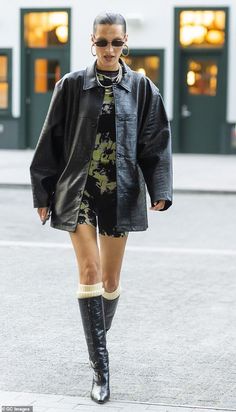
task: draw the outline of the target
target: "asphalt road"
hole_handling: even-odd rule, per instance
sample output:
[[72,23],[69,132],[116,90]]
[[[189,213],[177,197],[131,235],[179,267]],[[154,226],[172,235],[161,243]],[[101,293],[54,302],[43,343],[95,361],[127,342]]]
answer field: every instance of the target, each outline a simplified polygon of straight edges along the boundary
[[[175,194],[173,206],[166,212],[149,212],[149,229],[144,232],[130,233],[125,254],[121,279],[122,293],[114,322],[108,334],[108,347],[110,355],[112,398],[220,408],[236,408],[236,298],[236,225],[235,221],[236,195],[197,195]],[[31,191],[19,189],[0,189],[0,211],[1,215],[0,248],[1,297],[0,386],[2,390],[85,396],[89,396],[92,377],[88,362],[87,353],[78,306],[75,295],[78,276],[76,262],[68,233],[42,225],[32,203]]]

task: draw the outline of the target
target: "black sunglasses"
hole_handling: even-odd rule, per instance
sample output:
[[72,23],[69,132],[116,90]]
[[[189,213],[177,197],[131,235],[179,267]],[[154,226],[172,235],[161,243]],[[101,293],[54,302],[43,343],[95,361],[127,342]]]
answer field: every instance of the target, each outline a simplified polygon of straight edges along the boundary
[[100,39],[102,40],[99,40],[93,43],[98,47],[105,47],[109,44],[108,43],[111,43],[113,47],[121,47],[123,46],[125,42],[121,40],[115,39],[110,42],[109,42],[105,39]]

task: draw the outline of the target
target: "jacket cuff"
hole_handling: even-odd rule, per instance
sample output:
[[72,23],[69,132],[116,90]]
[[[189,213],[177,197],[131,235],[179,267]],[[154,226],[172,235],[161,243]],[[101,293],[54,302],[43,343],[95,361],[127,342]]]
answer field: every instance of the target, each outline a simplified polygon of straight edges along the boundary
[[33,197],[33,207],[36,208],[49,207],[49,198],[45,199],[47,198],[43,199],[41,196],[41,199],[37,199],[36,197]]
[[159,193],[155,195],[150,198],[151,202],[151,206],[154,206],[154,202],[156,202],[160,200],[165,200],[165,204],[164,208],[159,211],[164,211],[168,209],[172,204],[172,196],[167,192],[162,192],[164,193]]

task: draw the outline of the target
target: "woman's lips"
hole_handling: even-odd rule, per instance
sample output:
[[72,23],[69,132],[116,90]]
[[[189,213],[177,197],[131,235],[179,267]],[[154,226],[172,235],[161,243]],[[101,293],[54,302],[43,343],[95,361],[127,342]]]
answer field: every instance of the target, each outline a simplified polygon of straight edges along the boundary
[[104,56],[105,59],[109,61],[113,59],[115,57],[113,56]]

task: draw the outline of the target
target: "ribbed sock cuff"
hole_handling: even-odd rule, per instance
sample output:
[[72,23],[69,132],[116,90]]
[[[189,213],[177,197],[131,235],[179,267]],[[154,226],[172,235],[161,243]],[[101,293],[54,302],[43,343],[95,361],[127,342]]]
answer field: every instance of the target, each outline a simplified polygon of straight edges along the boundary
[[116,290],[112,292],[108,292],[104,290],[103,297],[109,300],[112,300],[116,298],[120,295],[122,289],[121,288],[120,284],[119,284],[117,289]]
[[94,284],[79,284],[78,289],[76,293],[77,298],[85,298],[98,296],[103,294],[104,290],[102,281],[98,283]]

